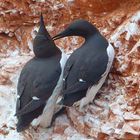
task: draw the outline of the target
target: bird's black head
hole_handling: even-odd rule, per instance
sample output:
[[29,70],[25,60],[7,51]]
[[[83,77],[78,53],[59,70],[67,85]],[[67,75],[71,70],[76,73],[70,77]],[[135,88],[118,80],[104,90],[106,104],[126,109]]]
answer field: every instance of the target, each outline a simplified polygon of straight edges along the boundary
[[88,21],[81,19],[79,20],[77,20],[72,23],[63,31],[57,35],[53,37],[53,40],[57,40],[57,39],[69,36],[80,36],[86,39],[86,38],[90,38],[88,37],[92,36],[98,32],[98,31],[95,26],[88,22]]
[[40,27],[38,32],[33,42],[33,50],[36,57],[40,58],[49,57],[57,53],[59,49],[56,47],[53,41],[45,27],[42,14],[41,13],[40,22]]

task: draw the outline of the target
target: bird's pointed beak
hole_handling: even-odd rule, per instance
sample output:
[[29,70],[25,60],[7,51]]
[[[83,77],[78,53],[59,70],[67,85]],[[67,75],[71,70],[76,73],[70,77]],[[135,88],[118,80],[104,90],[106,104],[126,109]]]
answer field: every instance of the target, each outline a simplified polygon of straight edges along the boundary
[[66,36],[63,31],[62,33],[61,31],[61,33],[53,37],[52,39],[55,40],[62,38]]
[[70,29],[69,28],[68,26],[67,28],[52,38],[54,40],[55,40],[65,37],[72,36],[73,35]]

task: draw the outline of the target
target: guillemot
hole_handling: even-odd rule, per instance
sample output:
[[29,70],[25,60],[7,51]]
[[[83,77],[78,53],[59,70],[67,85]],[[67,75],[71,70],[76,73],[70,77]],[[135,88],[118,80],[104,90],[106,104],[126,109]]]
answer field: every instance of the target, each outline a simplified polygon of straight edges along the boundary
[[63,81],[63,105],[66,106],[71,106],[74,104],[79,107],[80,110],[82,110],[84,106],[93,101],[98,91],[102,86],[111,68],[114,57],[115,54],[114,49],[110,43],[107,40],[99,31],[96,27],[87,21],[82,19],[76,21],[72,23],[63,31],[57,35],[53,37],[53,41],[64,37],[73,36],[80,36],[84,38],[85,40],[81,47],[75,50],[68,59],[65,66],[64,70]]
[[56,102],[58,97],[61,92],[62,86],[62,81],[63,69],[67,58],[64,52],[59,49],[55,44],[49,34],[45,27],[42,14],[41,13],[40,22],[40,27],[38,32],[33,42],[33,51],[35,55],[35,57],[28,61],[25,65],[22,70],[18,81],[17,91],[18,97],[17,95],[16,114],[18,120],[17,127],[17,131],[20,132],[28,128],[31,123],[36,126],[36,125],[40,125],[44,127],[49,127],[51,123],[52,117],[54,113]]

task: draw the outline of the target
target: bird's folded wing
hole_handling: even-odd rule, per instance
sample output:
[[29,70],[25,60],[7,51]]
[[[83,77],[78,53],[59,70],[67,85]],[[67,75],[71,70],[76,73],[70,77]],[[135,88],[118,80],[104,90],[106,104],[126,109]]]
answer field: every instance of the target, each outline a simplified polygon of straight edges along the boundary
[[66,79],[69,74],[69,72],[71,69],[74,63],[72,59],[71,61],[69,60],[66,64],[64,69],[64,73],[63,78],[65,78]]
[[22,69],[21,73],[19,78],[17,88],[19,97],[20,95],[21,97],[23,93],[26,85],[26,82],[28,77],[26,67]]
[[33,111],[42,105],[45,104],[45,101],[41,100],[32,100],[20,110],[17,111],[15,115],[18,116],[20,116],[28,113]]
[[82,83],[78,82],[76,83],[67,89],[63,91],[64,96],[66,94],[68,94],[75,93],[75,92],[84,90],[88,88],[89,86],[89,84],[84,82]]
[[[77,78],[76,76],[77,81],[76,83],[68,87],[67,88],[65,91],[65,84],[66,86],[68,82],[69,82],[67,78],[64,82],[64,88],[63,86],[64,90],[64,94],[68,94],[73,93],[79,91],[85,90],[92,86],[94,84],[98,83],[98,82],[100,79],[103,72],[100,72],[93,67],[93,70],[89,70],[89,69],[90,68],[85,65],[81,65],[83,66],[79,67],[79,74],[77,74]],[[67,76],[69,76],[68,74]]]
[[[14,115],[18,116],[26,114],[33,111],[38,108],[42,105],[46,103],[47,99],[50,97],[52,92],[56,85],[59,78],[60,72],[56,71],[55,72],[53,76],[52,78],[51,76],[51,80],[46,78],[45,81],[37,80],[34,81],[32,87],[34,89],[30,95],[26,93],[26,85],[24,81],[22,85],[21,82],[18,86],[18,93],[19,97],[17,101],[16,114]],[[31,99],[29,103],[27,99],[27,101],[23,101],[23,99],[28,98],[34,97],[33,96],[37,97],[40,99],[36,100]],[[27,105],[21,105],[21,101],[25,104]],[[24,77],[22,77],[18,80],[20,80]],[[48,81],[50,82],[47,82]]]

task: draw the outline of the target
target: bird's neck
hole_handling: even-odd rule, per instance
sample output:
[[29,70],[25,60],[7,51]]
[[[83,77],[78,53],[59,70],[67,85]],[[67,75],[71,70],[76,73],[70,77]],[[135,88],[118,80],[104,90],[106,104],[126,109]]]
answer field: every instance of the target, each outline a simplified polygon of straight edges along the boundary
[[85,44],[84,42],[85,45],[84,46],[88,47],[92,47],[96,48],[97,47],[99,49],[106,49],[108,45],[108,42],[105,37],[103,37],[100,33],[96,33],[98,34],[95,34],[91,36],[86,37],[85,40]]
[[[35,56],[38,58],[47,58],[55,56],[61,54],[61,51],[59,50],[60,49],[54,46],[46,46],[49,47],[45,50],[36,51]],[[55,48],[52,48],[53,47]]]

